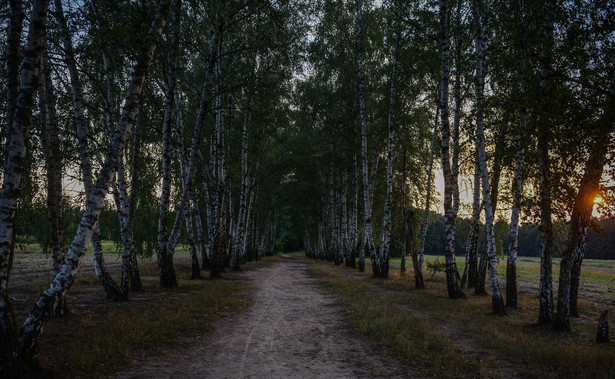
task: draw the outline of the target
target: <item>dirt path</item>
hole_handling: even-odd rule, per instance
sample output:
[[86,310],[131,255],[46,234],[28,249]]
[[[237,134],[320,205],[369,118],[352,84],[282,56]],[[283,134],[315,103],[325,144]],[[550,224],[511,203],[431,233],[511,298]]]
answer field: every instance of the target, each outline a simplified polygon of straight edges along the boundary
[[394,359],[382,353],[373,343],[355,335],[346,327],[343,314],[335,299],[319,287],[317,280],[309,275],[306,263],[288,258],[271,266],[242,273],[241,277],[251,280],[254,288],[253,304],[246,312],[230,319],[218,321],[215,325],[217,329],[203,340],[189,346],[179,346],[159,357],[149,357],[135,361],[133,367],[117,376],[123,378],[144,377],[279,378],[372,378],[377,377],[400,378],[417,376]]

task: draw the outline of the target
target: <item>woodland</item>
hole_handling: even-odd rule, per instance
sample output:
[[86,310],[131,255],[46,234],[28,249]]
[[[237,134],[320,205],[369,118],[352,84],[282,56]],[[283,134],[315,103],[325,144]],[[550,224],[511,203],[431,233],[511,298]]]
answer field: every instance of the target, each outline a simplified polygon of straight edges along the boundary
[[[66,301],[85,255],[91,251],[95,275],[109,302],[127,302],[144,290],[139,268],[144,260],[155,259],[159,288],[178,288],[175,251],[185,245],[190,257],[190,278],[218,280],[249,263],[282,251],[303,251],[306,256],[370,273],[374,280],[387,280],[394,269],[412,278],[414,288],[425,289],[427,256],[443,256],[447,298],[452,300],[477,295],[490,295],[493,318],[518,309],[517,257],[540,257],[537,313],[531,322],[564,332],[571,331],[571,317],[580,315],[577,302],[584,258],[615,259],[615,2],[611,0],[378,0],[7,0],[0,8],[0,157],[3,163],[0,197],[0,377],[6,377],[39,370],[38,343],[46,323],[69,312]],[[53,265],[53,275],[23,321],[14,317],[10,281],[15,251],[36,244]],[[108,271],[102,241],[114,241],[121,265],[116,278]],[[389,264],[394,257],[401,257],[399,267]],[[505,262],[505,272],[498,273],[498,261]]]

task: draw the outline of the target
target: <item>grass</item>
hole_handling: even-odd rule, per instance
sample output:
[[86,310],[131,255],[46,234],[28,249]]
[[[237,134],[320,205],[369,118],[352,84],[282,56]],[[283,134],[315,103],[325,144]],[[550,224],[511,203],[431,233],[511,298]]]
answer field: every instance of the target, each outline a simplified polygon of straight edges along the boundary
[[[504,376],[521,375],[531,377],[612,377],[615,373],[615,356],[614,343],[598,345],[594,342],[600,306],[580,298],[579,302],[581,317],[571,319],[573,333],[556,333],[548,327],[534,326],[538,313],[537,293],[524,291],[520,293],[520,308],[515,311],[509,311],[506,317],[490,315],[491,297],[475,297],[469,293],[467,299],[453,300],[447,299],[445,277],[440,272],[431,279],[426,279],[426,291],[415,290],[412,274],[401,275],[397,270],[392,270],[388,280],[371,279],[371,271],[366,261],[366,274],[325,262],[305,259],[310,263],[312,272],[319,276],[327,289],[336,294],[347,311],[353,326],[389,350],[411,366],[428,375],[451,377]],[[608,282],[614,272],[591,272],[582,279]],[[536,264],[518,267],[521,272],[537,280],[538,268]]]
[[[94,274],[79,275],[68,295],[68,305],[71,313],[65,318],[51,320],[47,325],[40,341],[40,358],[42,365],[57,375],[65,377],[100,377],[105,376],[128,364],[133,356],[146,352],[150,354],[162,353],[166,345],[179,342],[183,344],[195,341],[213,329],[211,322],[218,318],[233,314],[250,305],[249,282],[237,279],[230,273],[220,280],[186,280],[180,278],[189,276],[191,266],[187,263],[175,263],[179,279],[179,287],[175,289],[163,289],[158,287],[156,262],[143,262],[140,266],[145,293],[131,293],[131,301],[120,303],[107,302]],[[15,288],[13,292],[30,301],[16,303],[18,322],[26,315],[30,305],[49,283],[42,280],[38,280]],[[276,258],[245,264],[244,270],[271,264]]]
[[403,362],[425,374],[437,376],[454,376],[459,373],[468,376],[476,376],[481,374],[480,366],[464,358],[458,349],[448,343],[447,339],[438,333],[432,321],[426,318],[416,315],[394,306],[392,301],[374,301],[373,288],[374,284],[369,282],[356,282],[339,273],[339,269],[319,262],[312,265],[310,270],[321,278],[325,287],[340,297],[340,302],[347,310],[352,326],[365,334],[377,343],[401,358]]

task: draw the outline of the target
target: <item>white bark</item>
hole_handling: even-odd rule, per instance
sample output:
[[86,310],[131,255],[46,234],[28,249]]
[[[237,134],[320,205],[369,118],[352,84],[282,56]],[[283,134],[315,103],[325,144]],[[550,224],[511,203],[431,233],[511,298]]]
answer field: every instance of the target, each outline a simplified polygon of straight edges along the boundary
[[466,267],[464,270],[462,281],[462,288],[463,286],[464,280],[467,280],[468,288],[476,287],[477,264],[478,264],[477,256],[479,231],[480,215],[482,208],[482,204],[480,200],[481,188],[480,164],[478,154],[478,144],[474,156],[474,172],[473,195],[472,219],[466,247]]
[[542,60],[544,64],[541,74],[541,82],[540,82],[542,110],[540,120],[539,118],[537,145],[539,173],[539,186],[541,210],[540,215],[541,247],[541,262],[539,292],[539,313],[538,324],[548,324],[552,322],[554,317],[554,312],[552,274],[553,232],[551,202],[550,164],[549,153],[551,123],[549,119],[550,106],[548,72],[552,54],[554,26],[554,17],[555,5],[553,0],[546,0],[545,5],[547,23],[544,30],[545,38]]
[[51,252],[53,264],[54,276],[59,270],[65,255],[63,226],[62,221],[62,162],[59,143],[55,96],[52,81],[50,77],[51,73],[50,67],[47,55],[44,52],[42,69],[39,75],[39,104],[41,123],[42,128],[41,133],[41,139],[45,161],[45,165],[47,173],[47,198],[48,218],[50,230],[51,242]]
[[423,216],[423,220],[421,234],[421,238],[419,252],[419,267],[422,272],[424,257],[424,253],[427,231],[430,207],[431,193],[431,187],[433,172],[433,164],[435,152],[435,141],[437,133],[438,125],[438,119],[440,108],[439,104],[436,110],[434,123],[434,127],[431,144],[430,151],[429,165],[428,172],[428,178],[426,188],[426,199],[425,210]]
[[372,267],[374,276],[380,276],[380,270],[378,266],[375,247],[373,239],[371,216],[371,207],[369,199],[369,189],[367,152],[367,129],[368,129],[364,95],[363,81],[364,77],[362,36],[362,0],[356,0],[357,20],[357,40],[358,54],[357,58],[359,71],[358,83],[361,127],[361,156],[363,175],[364,199],[364,232],[367,239],[368,250],[372,261]]
[[239,269],[239,263],[244,251],[244,238],[247,214],[248,180],[249,182],[247,165],[248,155],[248,116],[246,112],[244,116],[242,133],[241,172],[241,183],[239,205],[235,235],[235,241],[233,244],[233,250],[231,257],[231,266],[235,269]]
[[175,287],[177,283],[172,261],[172,255],[168,255],[167,239],[168,234],[167,230],[171,185],[171,153],[170,148],[172,116],[174,109],[175,92],[176,84],[177,50],[179,42],[180,11],[176,5],[173,10],[172,22],[173,26],[169,46],[169,64],[167,72],[167,79],[165,95],[165,107],[162,132],[162,181],[159,210],[157,241],[157,259],[160,277],[160,285],[163,287]]
[[381,277],[388,278],[389,264],[389,256],[391,240],[391,215],[392,201],[393,179],[393,149],[394,127],[393,115],[394,111],[395,85],[396,76],[399,53],[401,33],[397,30],[391,77],[390,94],[389,104],[388,125],[387,154],[387,175],[386,194],[384,210],[384,223],[383,242],[381,248],[380,267]]
[[492,302],[493,312],[499,314],[505,314],[504,306],[497,277],[497,263],[494,228],[494,217],[489,186],[489,177],[487,169],[487,162],[485,149],[483,112],[484,110],[484,56],[486,29],[484,13],[488,5],[486,1],[482,8],[477,0],[473,0],[473,12],[475,24],[475,46],[476,64],[475,73],[476,89],[477,139],[481,176],[484,204],[485,208],[486,230],[489,282],[490,289],[492,293]]
[[507,261],[507,297],[506,305],[511,308],[516,309],[517,305],[516,263],[518,246],[518,236],[521,196],[523,185],[523,180],[522,173],[525,153],[523,139],[523,134],[525,130],[527,121],[527,117],[524,112],[521,116],[519,128],[520,128],[517,144],[516,160],[514,173],[513,190],[513,199],[509,232],[509,251]]
[[[175,93],[176,132],[177,142],[177,148],[178,158],[180,165],[181,180],[182,184],[182,189],[185,190],[187,185],[187,164],[185,155],[183,139],[184,139],[182,111],[181,108],[181,101],[179,91],[176,86]],[[192,198],[191,189],[188,189],[188,199],[184,213],[184,219],[187,242],[191,259],[191,279],[197,279],[201,277],[200,270],[196,248],[194,241],[194,236],[192,222]]]
[[[18,94],[12,115],[7,118],[13,123],[8,125],[7,146],[4,167],[2,188],[0,192],[0,374],[8,376],[19,375],[20,364],[18,360],[15,327],[15,320],[8,294],[8,283],[13,256],[15,228],[15,217],[27,147],[25,142],[31,126],[32,111],[37,91],[41,60],[46,30],[46,22],[48,1],[42,0],[33,2],[28,38],[19,76],[8,83],[12,86],[16,85],[15,79],[19,81],[19,89],[13,88],[8,89],[14,94]],[[9,50],[6,54],[18,54],[20,39],[14,33],[21,30],[22,9],[20,5],[11,3],[11,35],[8,39],[17,38],[13,41],[13,51]],[[19,25],[15,25],[13,21],[18,21]]]
[[75,236],[60,271],[54,278],[48,289],[44,291],[22,326],[19,338],[19,343],[21,355],[24,360],[31,363],[36,360],[36,351],[38,339],[43,327],[52,315],[58,300],[72,284],[77,273],[80,261],[84,254],[91,238],[110,184],[118,167],[124,146],[131,128],[140,99],[143,85],[148,69],[153,57],[157,42],[161,35],[172,0],[161,0],[154,20],[147,35],[145,44],[137,60],[130,82],[119,122],[106,155],[104,164],[99,174]]
[[450,154],[450,137],[449,114],[448,104],[449,98],[449,53],[450,48],[448,18],[447,0],[440,0],[441,59],[440,105],[441,129],[441,158],[445,185],[443,202],[445,214],[446,248],[446,268],[447,288],[449,296],[452,299],[464,296],[460,290],[457,278],[458,274],[455,255],[455,227],[456,217],[453,205],[453,194],[456,184],[454,175],[451,167]]

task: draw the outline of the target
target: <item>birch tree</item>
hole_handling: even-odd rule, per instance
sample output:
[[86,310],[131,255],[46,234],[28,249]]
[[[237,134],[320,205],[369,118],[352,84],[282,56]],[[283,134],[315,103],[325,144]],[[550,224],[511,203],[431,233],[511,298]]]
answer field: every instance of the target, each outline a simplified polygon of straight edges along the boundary
[[476,66],[475,72],[477,129],[477,142],[481,176],[483,196],[485,208],[487,250],[489,278],[489,285],[492,295],[492,308],[494,314],[503,315],[505,312],[503,299],[500,290],[497,275],[497,262],[495,245],[494,222],[494,216],[491,201],[491,195],[489,185],[489,177],[487,169],[487,162],[485,150],[484,129],[484,87],[485,83],[484,72],[484,55],[486,31],[486,25],[485,14],[488,9],[488,1],[481,4],[477,0],[473,0],[472,5],[473,14],[475,25],[475,44]]
[[595,196],[598,191],[609,151],[609,147],[615,140],[615,75],[614,73],[604,94],[605,100],[601,117],[596,121],[596,125],[591,125],[590,144],[590,153],[585,163],[584,172],[575,195],[568,231],[568,240],[560,266],[557,310],[553,324],[554,330],[571,331],[570,316],[578,316],[576,305],[581,265],[584,255],[588,231],[591,221]]
[[[64,236],[62,210],[62,162],[58,132],[55,96],[52,81],[49,61],[47,53],[43,53],[42,65],[39,75],[39,106],[42,130],[41,131],[41,139],[45,161],[47,184],[47,215],[49,224],[51,240],[51,251],[54,276],[58,273],[65,255]],[[65,298],[62,298],[56,312],[56,316],[63,317],[68,311]]]
[[[513,194],[511,215],[509,233],[509,249],[507,261],[506,276],[506,307],[516,309],[518,304],[516,272],[516,262],[518,250],[518,238],[519,222],[523,184],[523,167],[525,156],[525,135],[527,127],[527,111],[524,105],[521,110],[517,140],[517,147],[513,183]],[[525,78],[524,74],[526,69],[524,59],[522,58],[520,79],[522,87],[522,102],[526,101],[526,91],[524,82]]]
[[0,374],[7,377],[20,375],[21,365],[18,348],[15,318],[8,293],[8,284],[14,250],[15,226],[15,217],[26,153],[26,139],[30,130],[33,106],[37,91],[42,55],[45,39],[48,1],[40,0],[33,3],[23,61],[19,70],[14,66],[19,60],[19,51],[21,23],[24,16],[20,1],[11,1],[11,14],[9,30],[9,38],[10,44],[7,50],[7,68],[9,92],[14,95],[18,94],[17,99],[7,110],[13,112],[6,120],[13,123],[7,126],[7,149],[5,158],[3,183],[0,192]]
[[425,210],[423,214],[423,220],[420,238],[419,259],[419,270],[422,271],[424,258],[424,254],[427,231],[430,208],[431,192],[431,187],[433,171],[433,165],[435,148],[435,144],[438,126],[438,117],[440,113],[440,105],[438,104],[434,119],[434,125],[431,143],[429,161],[429,166],[428,171]]
[[[387,177],[386,194],[384,214],[384,223],[383,242],[381,247],[380,268],[380,276],[383,278],[388,278],[389,264],[389,253],[391,241],[391,213],[392,203],[393,181],[393,149],[394,127],[394,114],[395,84],[399,54],[401,34],[398,25],[395,35],[395,44],[392,68],[389,105],[388,124],[387,155]],[[397,14],[397,18],[400,19],[400,10],[398,7]]]
[[442,137],[441,152],[441,156],[445,186],[444,200],[446,239],[446,269],[447,287],[449,298],[454,299],[465,296],[459,287],[458,280],[458,274],[455,256],[455,221],[456,217],[453,202],[453,194],[456,186],[454,174],[451,167],[450,152],[450,133],[448,108],[449,82],[449,54],[450,46],[448,20],[449,20],[449,13],[446,0],[440,0],[439,5],[442,62],[441,67],[440,100],[441,136]]
[[544,43],[542,57],[544,65],[541,71],[540,89],[541,93],[541,111],[538,123],[538,132],[537,143],[539,174],[540,210],[541,260],[539,294],[539,307],[538,324],[552,324],[554,307],[553,302],[552,275],[553,235],[551,195],[551,174],[549,154],[549,149],[551,142],[549,115],[550,91],[548,72],[552,56],[555,2],[549,0],[544,3],[546,22],[544,28]]
[[[481,197],[481,184],[480,165],[478,153],[478,144],[476,144],[476,151],[474,155],[473,197],[472,208],[472,217],[470,229],[467,240],[466,251],[466,263],[461,282],[462,289],[467,279],[467,288],[476,288],[478,268],[478,256],[479,230],[480,216],[482,208]],[[484,285],[481,290],[484,291]]]
[[[369,193],[368,163],[367,160],[367,128],[368,130],[363,83],[364,78],[363,55],[363,26],[362,22],[363,4],[363,0],[356,0],[356,4],[357,18],[356,22],[357,40],[357,57],[359,77],[358,82],[359,109],[361,126],[361,158],[363,175],[364,209],[364,232],[368,250],[372,263],[373,277],[380,277],[381,271],[378,265],[378,260],[376,255],[376,251],[373,239],[370,198]],[[361,259],[358,266],[361,268]]]
[[[133,70],[130,83],[119,121],[110,146],[106,154],[104,164],[100,172],[72,243],[60,270],[53,280],[48,289],[44,291],[22,325],[19,335],[18,341],[21,358],[28,366],[36,366],[38,339],[43,328],[58,305],[58,301],[72,284],[77,273],[80,261],[90,241],[102,207],[103,202],[114,175],[117,170],[126,140],[130,131],[141,96],[142,87],[150,64],[153,58],[157,43],[161,35],[170,8],[173,0],[162,0],[159,5],[156,14],[145,39],[145,43],[139,55]],[[43,27],[45,11],[41,12]]]
[[[70,33],[68,26],[60,0],[55,0],[55,17],[59,26],[64,53],[64,59],[68,69],[70,78],[74,113],[77,136],[79,147],[80,167],[82,174],[83,185],[86,196],[86,202],[90,195],[94,185],[94,181],[92,175],[92,160],[89,143],[89,133],[85,114],[82,85],[79,75]],[[91,244],[95,270],[97,276],[106,293],[107,299],[119,300],[120,296],[120,289],[110,275],[105,266],[100,237],[99,225],[96,225],[93,232]]]

